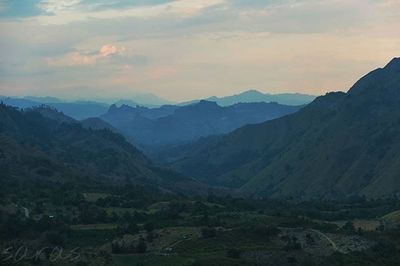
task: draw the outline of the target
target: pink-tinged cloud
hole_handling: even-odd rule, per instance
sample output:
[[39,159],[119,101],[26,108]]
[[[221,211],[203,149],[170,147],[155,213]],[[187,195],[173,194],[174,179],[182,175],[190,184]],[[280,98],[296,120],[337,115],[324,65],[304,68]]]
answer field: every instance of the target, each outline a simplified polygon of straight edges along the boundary
[[107,45],[103,45],[100,49],[99,54],[101,56],[106,57],[110,55],[119,54],[123,54],[125,52],[125,48],[124,46],[118,47],[114,45],[108,44]]
[[46,60],[48,65],[53,66],[74,66],[87,65],[91,65],[95,64],[99,62],[103,59],[116,55],[123,55],[126,50],[124,46],[119,47],[111,44],[106,44],[101,47],[99,51],[94,54],[86,54],[78,52],[72,52],[60,57],[52,58],[47,58]]

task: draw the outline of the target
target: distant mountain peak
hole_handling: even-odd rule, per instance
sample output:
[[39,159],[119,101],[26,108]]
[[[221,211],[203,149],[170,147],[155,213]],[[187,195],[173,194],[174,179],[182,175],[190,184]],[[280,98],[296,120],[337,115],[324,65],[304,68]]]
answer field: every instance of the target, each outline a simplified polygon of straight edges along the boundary
[[239,94],[246,95],[246,94],[249,95],[262,95],[264,94],[259,91],[255,89],[252,89],[245,91]]
[[122,105],[118,108],[121,110],[130,110],[136,108],[129,105],[125,104]]
[[129,105],[123,104],[119,107],[115,104],[114,104],[112,105],[111,105],[108,111],[108,113],[115,113],[113,114],[120,113],[134,113],[149,109],[146,107],[140,106],[138,105],[134,106],[134,107]]
[[205,100],[200,100],[200,101],[191,105],[188,105],[183,107],[176,110],[176,112],[180,113],[185,112],[188,110],[199,110],[197,111],[206,110],[215,110],[221,108],[215,101]]
[[215,101],[201,100],[200,100],[198,104],[198,105],[205,106],[218,106],[218,105]]
[[118,110],[119,109],[117,105],[116,104],[112,104],[109,108],[109,111],[107,112],[114,112]]

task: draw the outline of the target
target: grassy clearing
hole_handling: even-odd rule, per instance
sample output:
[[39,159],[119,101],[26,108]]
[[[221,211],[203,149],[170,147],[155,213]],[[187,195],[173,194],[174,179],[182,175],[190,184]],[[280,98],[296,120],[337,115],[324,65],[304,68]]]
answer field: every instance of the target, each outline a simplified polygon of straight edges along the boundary
[[[355,229],[361,228],[363,231],[376,231],[376,229],[380,226],[381,222],[379,220],[375,219],[353,219],[355,220],[350,220],[353,224]],[[342,227],[348,222],[347,220],[333,221],[324,221],[314,220],[317,222],[332,224],[336,225],[341,228]]]
[[109,207],[107,208],[103,208],[107,213],[109,215],[113,213],[116,213],[118,215],[125,215],[123,214],[128,213],[132,215],[136,212],[142,213],[145,212],[146,214],[146,211],[141,210],[133,208],[125,208],[113,207]]
[[396,211],[389,213],[386,215],[381,218],[386,222],[391,223],[396,223],[396,224],[400,223],[400,210]]
[[111,196],[111,194],[103,193],[83,193],[84,196],[87,201],[90,202],[94,203],[95,202],[99,199],[101,198],[105,198],[109,196]]

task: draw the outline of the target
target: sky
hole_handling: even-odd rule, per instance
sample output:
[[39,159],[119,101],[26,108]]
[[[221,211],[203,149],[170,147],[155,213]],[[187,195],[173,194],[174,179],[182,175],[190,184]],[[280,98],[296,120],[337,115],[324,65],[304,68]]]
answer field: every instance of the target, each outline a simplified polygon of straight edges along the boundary
[[190,0],[0,0],[0,95],[19,96],[53,96],[70,99],[117,98],[133,98],[138,94],[151,93],[173,101],[180,101],[211,96],[224,96],[250,89],[271,93],[296,92],[318,95],[331,91],[348,90],[355,81],[371,70],[385,65],[391,58],[400,56],[400,0]]

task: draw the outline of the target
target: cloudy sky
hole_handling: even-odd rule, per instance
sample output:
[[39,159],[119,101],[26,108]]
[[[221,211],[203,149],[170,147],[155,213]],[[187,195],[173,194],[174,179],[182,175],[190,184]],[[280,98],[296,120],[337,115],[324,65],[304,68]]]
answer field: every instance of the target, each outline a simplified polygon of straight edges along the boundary
[[171,100],[184,100],[214,95],[221,96],[251,89],[272,93],[287,92],[300,92],[319,95],[331,90],[346,90],[362,75],[372,69],[382,66],[392,58],[400,55],[400,0],[183,0],[0,0],[0,95],[48,95],[69,98],[128,98],[138,93],[153,93]]

